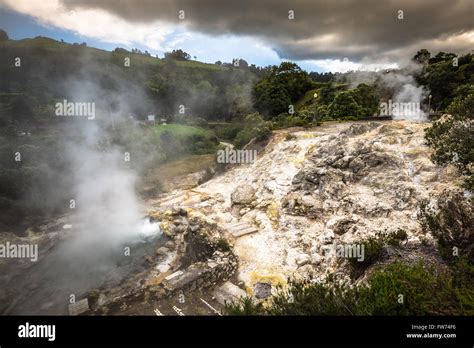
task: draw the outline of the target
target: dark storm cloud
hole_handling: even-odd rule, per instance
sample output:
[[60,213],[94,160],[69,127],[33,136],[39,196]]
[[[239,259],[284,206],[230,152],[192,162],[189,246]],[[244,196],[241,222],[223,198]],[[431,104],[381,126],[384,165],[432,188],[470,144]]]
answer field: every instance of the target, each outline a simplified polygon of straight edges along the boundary
[[[63,0],[64,6],[69,9],[82,8],[99,8],[115,14],[129,21],[144,23],[158,20],[174,23],[184,23],[188,29],[215,35],[223,34],[248,35],[261,38],[274,48],[282,58],[299,60],[328,58],[358,60],[367,57],[373,59],[400,57],[422,45],[427,46],[434,50],[450,49],[459,52],[465,52],[471,50],[474,38],[463,34],[474,31],[474,0],[396,0],[392,1],[372,0],[302,0],[290,1],[250,0],[229,1],[207,0],[137,0],[133,1],[87,0]],[[178,20],[178,13],[181,9],[185,11],[185,21]],[[291,9],[295,12],[295,20],[288,19],[288,13]],[[403,11],[403,19],[398,19],[399,10]]]

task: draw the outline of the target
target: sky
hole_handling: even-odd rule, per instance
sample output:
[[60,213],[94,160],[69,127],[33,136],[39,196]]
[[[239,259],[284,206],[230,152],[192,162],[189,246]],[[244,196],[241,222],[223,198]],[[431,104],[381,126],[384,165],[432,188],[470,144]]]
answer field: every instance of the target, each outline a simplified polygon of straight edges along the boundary
[[268,0],[247,0],[231,1],[207,0],[0,0],[0,27],[8,32],[11,39],[17,39],[44,36],[67,42],[86,42],[89,46],[110,50],[120,46],[127,49],[136,48],[163,57],[164,53],[176,49],[182,49],[200,61],[211,63],[217,61],[230,62],[235,58],[240,58],[259,66],[278,64],[283,61],[293,61],[308,71],[323,71],[374,70],[400,67],[407,63],[419,49],[426,48],[432,52],[447,51],[459,54],[474,52],[474,0],[294,0],[290,1]]

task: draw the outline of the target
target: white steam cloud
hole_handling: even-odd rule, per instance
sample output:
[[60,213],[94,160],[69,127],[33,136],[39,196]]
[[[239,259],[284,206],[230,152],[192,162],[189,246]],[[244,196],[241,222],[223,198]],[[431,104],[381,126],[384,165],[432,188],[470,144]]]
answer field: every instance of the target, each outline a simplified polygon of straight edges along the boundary
[[427,113],[422,109],[423,101],[428,97],[429,92],[425,87],[418,84],[414,76],[421,71],[422,66],[414,63],[411,63],[400,69],[375,72],[365,71],[361,71],[351,72],[344,75],[344,79],[349,83],[349,87],[353,88],[362,83],[371,85],[375,85],[383,92],[381,110],[386,109],[386,114],[391,116],[395,119],[404,119],[416,121],[426,121],[427,117]]

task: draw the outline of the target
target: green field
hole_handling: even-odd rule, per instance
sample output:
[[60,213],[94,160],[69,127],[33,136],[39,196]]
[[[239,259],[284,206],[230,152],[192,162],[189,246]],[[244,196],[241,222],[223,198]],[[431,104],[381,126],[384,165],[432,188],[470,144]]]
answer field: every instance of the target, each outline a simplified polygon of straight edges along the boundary
[[168,132],[169,133],[176,138],[185,138],[196,137],[200,138],[209,139],[215,137],[213,132],[200,127],[191,126],[178,124],[169,124],[165,125],[161,124],[153,127],[153,131],[156,136],[160,136],[164,133]]

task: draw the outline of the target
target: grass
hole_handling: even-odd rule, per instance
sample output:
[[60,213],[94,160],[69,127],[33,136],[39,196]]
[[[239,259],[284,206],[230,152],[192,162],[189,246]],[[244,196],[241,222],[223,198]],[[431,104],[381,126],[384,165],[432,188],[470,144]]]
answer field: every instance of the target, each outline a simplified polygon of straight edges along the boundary
[[224,70],[228,70],[228,68],[226,67],[220,66],[218,65],[205,63],[193,60],[190,60],[186,61],[175,61],[176,65],[179,66],[189,68],[195,68],[206,69],[222,71]]
[[178,124],[169,124],[165,125],[158,125],[153,127],[153,131],[157,137],[167,132],[171,134],[175,137],[183,138],[196,136],[197,137],[210,138],[214,136],[213,132],[200,127],[191,126]]
[[[105,59],[118,58],[122,61],[124,57],[129,57],[132,59],[133,63],[139,66],[154,65],[160,65],[164,64],[164,59],[137,53],[128,52],[126,53],[120,53],[112,52],[88,46],[75,46],[71,43],[58,41],[50,38],[38,36],[34,38],[29,38],[18,40],[9,40],[0,43],[0,47],[11,48],[30,48],[47,50],[53,53],[58,53],[67,52],[73,49],[80,48],[82,52],[86,52],[91,54],[97,58]],[[174,61],[178,67],[221,71],[227,70],[229,68],[213,64],[204,63],[193,60],[189,60],[187,61]]]
[[190,155],[182,158],[178,160],[166,163],[160,166],[154,170],[154,175],[158,178],[172,178],[187,174],[194,173],[204,170],[212,166],[215,162],[215,154],[205,154],[203,155]]
[[296,110],[299,110],[304,106],[311,104],[317,99],[315,97],[314,99],[314,94],[317,93],[319,93],[319,88],[315,89],[313,89],[305,93],[305,94],[301,99],[296,102],[295,107]]

